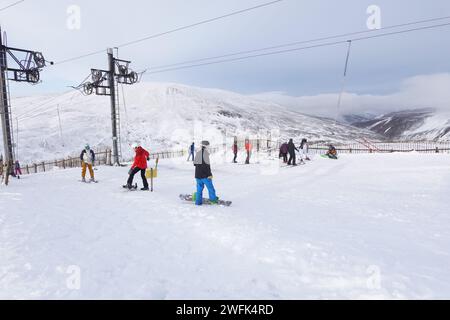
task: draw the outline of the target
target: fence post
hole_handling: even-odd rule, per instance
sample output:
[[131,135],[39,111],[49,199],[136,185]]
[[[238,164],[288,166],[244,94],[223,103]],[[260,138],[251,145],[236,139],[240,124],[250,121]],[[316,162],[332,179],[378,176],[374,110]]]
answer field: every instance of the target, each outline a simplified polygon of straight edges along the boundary
[[439,153],[439,149],[440,148],[436,147],[436,153]]
[[27,174],[30,174],[29,169],[29,167],[27,163],[26,168]]
[[153,182],[153,178],[154,174],[153,168],[150,169],[151,173],[151,191],[152,193],[154,189],[153,184],[154,186]]
[[46,172],[45,166],[45,162],[42,162],[43,170],[43,172]]

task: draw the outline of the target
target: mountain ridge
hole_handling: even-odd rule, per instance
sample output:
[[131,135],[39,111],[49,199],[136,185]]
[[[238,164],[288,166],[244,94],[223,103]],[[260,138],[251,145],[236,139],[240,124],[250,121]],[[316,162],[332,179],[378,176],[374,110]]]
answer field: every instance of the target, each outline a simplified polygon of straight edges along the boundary
[[[336,122],[332,120],[306,115],[275,103],[254,98],[225,90],[193,87],[174,83],[154,83],[150,82],[124,87],[124,95],[120,96],[122,150],[125,157],[131,155],[130,144],[137,141],[153,150],[184,149],[193,141],[208,139],[213,143],[222,145],[225,138],[228,142],[236,135],[241,137],[271,135],[274,140],[279,133],[281,139],[293,138],[298,141],[304,137],[314,141],[341,142],[362,137],[373,140],[381,140],[382,137],[368,130],[356,128],[348,124]],[[111,125],[109,97],[93,96],[83,96],[78,91],[53,96],[26,97],[13,99],[13,113],[24,115],[19,122],[19,160],[32,161],[55,159],[75,154],[86,142],[100,149],[111,145]],[[60,133],[57,112],[58,104],[60,110],[62,130],[62,137]]]

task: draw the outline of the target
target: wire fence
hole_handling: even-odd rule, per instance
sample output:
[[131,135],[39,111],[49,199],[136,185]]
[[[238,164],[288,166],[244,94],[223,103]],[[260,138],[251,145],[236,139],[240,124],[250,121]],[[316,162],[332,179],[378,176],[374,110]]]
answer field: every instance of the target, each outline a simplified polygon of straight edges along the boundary
[[[339,153],[357,154],[360,153],[391,153],[400,152],[404,153],[407,152],[430,153],[450,153],[450,142],[401,142],[381,143],[359,142],[348,144],[334,144],[334,145]],[[314,144],[314,143],[309,146],[309,151],[316,154],[325,152],[328,150],[329,144]]]
[[[366,140],[364,141],[357,141],[350,143],[333,143],[333,146],[337,149],[338,153],[345,154],[356,154],[379,153],[394,153],[398,152],[403,153],[411,152],[435,154],[438,153],[450,153],[450,142],[395,142],[383,143],[379,142],[375,143]],[[287,141],[276,140],[278,141],[263,139],[250,139],[250,143],[253,151],[260,152],[266,152],[272,155],[279,155],[281,145]],[[308,142],[308,149],[310,154],[324,154],[329,150],[330,143],[318,142]],[[240,152],[245,151],[245,140],[238,140],[238,148]],[[296,147],[299,148],[299,143],[295,143]]]

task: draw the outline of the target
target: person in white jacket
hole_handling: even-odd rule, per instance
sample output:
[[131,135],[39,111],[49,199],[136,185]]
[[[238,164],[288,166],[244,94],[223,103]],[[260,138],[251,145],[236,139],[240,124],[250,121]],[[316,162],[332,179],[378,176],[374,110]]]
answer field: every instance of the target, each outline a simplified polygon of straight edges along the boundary
[[309,149],[308,142],[306,138],[304,138],[301,143],[299,153],[300,151],[300,158],[303,160],[310,161],[309,154],[308,156]]
[[85,148],[83,150],[80,155],[80,159],[82,163],[82,182],[86,182],[85,178],[87,169],[89,169],[90,177],[90,181],[93,182],[95,181],[93,167],[95,160],[95,155],[94,151],[90,148],[89,144],[86,144]]

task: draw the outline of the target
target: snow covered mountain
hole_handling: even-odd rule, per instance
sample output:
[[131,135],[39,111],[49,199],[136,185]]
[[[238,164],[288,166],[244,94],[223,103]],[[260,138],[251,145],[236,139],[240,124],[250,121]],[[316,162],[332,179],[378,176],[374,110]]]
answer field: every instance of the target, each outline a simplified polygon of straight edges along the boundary
[[407,110],[385,114],[370,120],[364,120],[350,123],[356,127],[368,129],[385,137],[392,140],[416,140],[439,141],[450,141],[450,115],[431,109],[418,109],[414,110]]
[[[317,141],[346,141],[360,137],[365,137],[372,140],[379,140],[380,136],[367,130],[353,127],[347,124],[340,124],[328,119],[305,115],[278,104],[231,92],[215,89],[196,88],[178,84],[156,83],[142,83],[120,89],[121,133],[123,155],[128,156],[130,151],[128,145],[137,140],[153,151],[186,148],[194,140],[208,139],[217,144],[223,144],[225,134],[230,139],[237,134],[242,140],[247,136],[268,136],[269,131],[278,129],[283,138],[291,137],[297,139],[304,137]],[[109,97],[85,96],[75,90],[61,95],[17,98],[12,101],[14,116],[19,118],[19,158],[24,162],[62,158],[69,155],[76,155],[86,142],[98,148],[111,146],[111,123]],[[62,126],[60,131],[57,110],[59,105]]]

